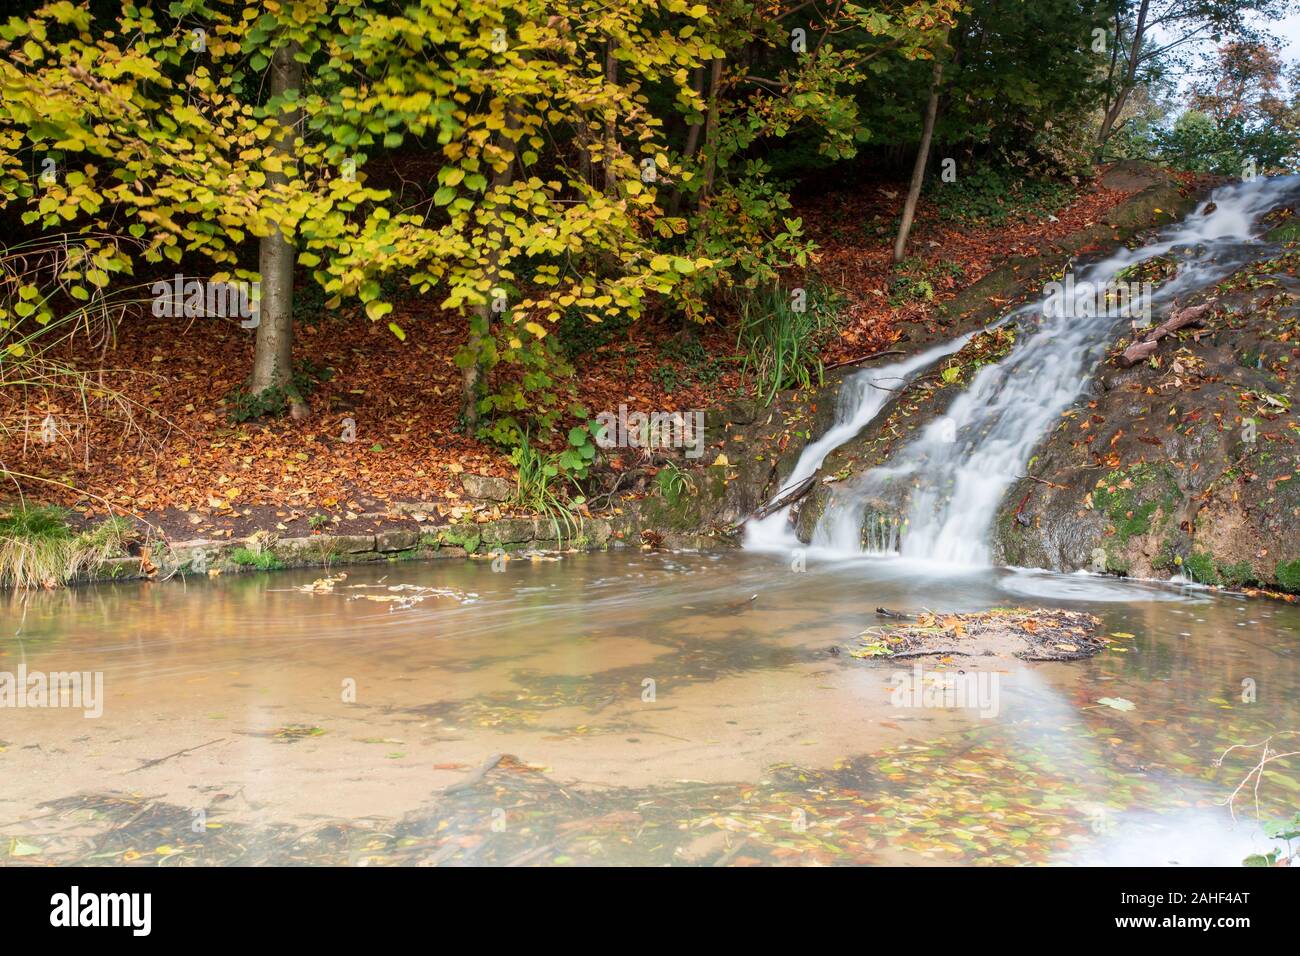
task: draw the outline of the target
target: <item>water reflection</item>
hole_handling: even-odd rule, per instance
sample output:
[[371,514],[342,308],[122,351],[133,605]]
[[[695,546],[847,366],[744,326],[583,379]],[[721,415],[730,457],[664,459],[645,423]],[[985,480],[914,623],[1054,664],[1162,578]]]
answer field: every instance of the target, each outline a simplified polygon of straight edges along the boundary
[[[799,574],[773,556],[634,553],[568,556],[560,562],[512,561],[498,574],[485,561],[353,566],[331,594],[295,590],[325,573],[308,571],[78,589],[8,598],[3,611],[0,669],[103,671],[107,701],[99,721],[57,710],[0,709],[0,835],[40,849],[32,861],[335,862],[781,862],[866,863],[1237,862],[1263,838],[1218,805],[1251,765],[1243,753],[1213,766],[1226,748],[1297,727],[1296,608],[1207,592],[1092,577],[997,571],[958,574],[898,560],[820,561],[814,553]],[[1002,607],[1013,602],[1088,610],[1100,616],[1114,643],[1088,662],[1040,664],[990,658],[950,665],[997,672],[1002,699],[993,718],[968,710],[891,706],[891,678],[902,662],[856,660],[843,653],[883,607],[902,612]],[[364,598],[398,583],[476,593],[475,603],[435,597],[404,608]],[[1290,815],[1299,786],[1292,769],[1279,764],[1263,786],[1266,813]],[[439,797],[494,755],[503,755],[475,787]],[[191,829],[197,813],[218,827]]]

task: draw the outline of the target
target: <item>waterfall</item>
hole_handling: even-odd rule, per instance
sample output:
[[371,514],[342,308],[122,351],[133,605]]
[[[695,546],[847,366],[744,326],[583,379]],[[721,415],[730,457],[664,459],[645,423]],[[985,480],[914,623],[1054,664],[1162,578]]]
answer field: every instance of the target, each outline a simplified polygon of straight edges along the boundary
[[[1012,483],[1025,473],[1031,454],[1081,392],[1109,346],[1132,320],[1136,305],[1149,306],[1151,323],[1159,323],[1174,299],[1214,284],[1260,254],[1258,217],[1280,203],[1300,196],[1300,178],[1278,177],[1220,187],[1181,223],[1164,228],[1153,242],[1134,250],[1124,249],[1071,275],[1041,298],[1014,311],[1007,319],[1017,330],[1017,343],[1002,361],[980,368],[944,415],[930,424],[885,465],[836,486],[812,536],[814,546],[844,552],[900,553],[910,558],[974,566],[990,564],[990,531],[998,505]],[[892,394],[870,387],[870,373],[862,372],[842,388],[835,427],[804,452],[787,486],[812,473],[835,445],[850,438],[874,417]],[[1128,288],[1115,280],[1120,271],[1158,255],[1175,259],[1178,272],[1147,296],[1135,295],[1118,315],[1099,294]],[[904,379],[965,344],[968,335],[876,373]],[[749,529],[746,545],[777,544],[789,535],[784,515],[774,515]],[[879,501],[900,501],[900,513],[892,517],[879,511]]]
[[[940,359],[960,350],[973,336],[972,332],[890,365],[868,370],[860,370],[845,378],[837,395],[834,424],[827,432],[804,448],[794,468],[772,500],[815,473],[827,456],[835,449],[858,434],[872,420],[897,392],[921,371]],[[762,519],[749,521],[745,531],[745,546],[756,550],[782,548],[799,545],[789,525],[789,506]]]

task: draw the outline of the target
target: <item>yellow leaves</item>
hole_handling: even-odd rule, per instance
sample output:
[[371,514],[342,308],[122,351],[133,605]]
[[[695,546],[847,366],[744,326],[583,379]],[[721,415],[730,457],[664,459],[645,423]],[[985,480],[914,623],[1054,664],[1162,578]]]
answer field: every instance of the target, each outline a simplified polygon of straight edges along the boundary
[[[524,34],[514,27],[508,55],[487,66],[475,66],[497,13],[468,24],[446,4],[418,5],[409,24],[358,14],[352,24],[366,33],[361,46],[326,40],[322,51],[346,77],[343,87],[275,98],[269,110],[233,84],[232,66],[246,63],[247,39],[265,30],[260,10],[314,29],[329,9],[321,0],[282,1],[223,15],[208,37],[208,57],[187,57],[188,34],[162,28],[144,9],[132,15],[130,34],[66,41],[80,71],[59,87],[32,85],[4,105],[12,124],[47,123],[45,140],[111,167],[114,175],[97,183],[95,169],[61,170],[58,184],[41,188],[28,207],[52,226],[118,209],[150,262],[198,259],[234,264],[239,247],[280,227],[298,248],[297,263],[312,271],[334,307],[370,274],[399,266],[410,271],[413,287],[460,310],[481,304],[483,292],[498,283],[550,293],[532,308],[511,307],[535,320],[520,328],[520,338],[544,337],[561,311],[576,307],[593,321],[642,310],[646,296],[666,292],[707,265],[708,260],[660,253],[653,243],[687,234],[686,220],[653,212],[656,189],[635,175],[648,158],[669,182],[689,179],[666,152],[662,118],[640,90],[642,76],[661,79],[677,103],[698,103],[690,78],[709,42],[697,36],[688,43],[645,22],[639,10],[607,10],[591,28],[615,27],[630,40],[620,52],[630,64],[613,85],[589,76],[580,58],[519,56]],[[425,136],[439,148],[434,216],[386,205],[387,194],[339,173],[341,160],[389,148],[388,136]],[[572,162],[551,163],[557,126],[590,133],[592,162],[605,161],[604,121],[611,114],[618,118],[617,195],[575,191]],[[560,55],[583,42],[561,11],[553,22],[524,23],[537,44]],[[611,252],[612,269],[579,290],[572,270],[595,250]],[[547,172],[490,192],[490,171],[535,162]],[[84,265],[77,286],[93,292],[121,272],[98,261]],[[307,112],[289,153],[278,152],[284,108]],[[386,321],[393,308],[376,291],[360,296],[369,319]],[[707,4],[673,0],[672,9],[695,20],[708,16]],[[0,130],[0,167],[25,146]],[[12,31],[11,51],[42,25],[38,16]],[[87,113],[81,101],[98,92],[104,107]],[[190,72],[182,85],[173,69],[178,53]],[[420,55],[436,35],[442,56]],[[53,46],[25,52],[51,59]],[[308,31],[290,26],[290,34],[301,41]]]

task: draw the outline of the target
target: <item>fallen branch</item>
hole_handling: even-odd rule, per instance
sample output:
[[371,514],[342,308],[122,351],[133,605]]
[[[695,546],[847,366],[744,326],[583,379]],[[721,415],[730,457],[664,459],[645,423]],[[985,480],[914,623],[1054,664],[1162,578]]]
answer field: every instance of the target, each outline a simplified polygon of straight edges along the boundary
[[1175,310],[1167,320],[1147,334],[1141,341],[1129,346],[1117,359],[1117,364],[1122,368],[1129,368],[1147,359],[1156,352],[1159,340],[1183,328],[1200,323],[1213,307],[1213,302],[1208,302],[1200,305],[1179,310]]
[[751,517],[755,519],[762,519],[798,501],[808,493],[816,483],[817,474],[815,472],[799,482],[788,490],[783,492],[779,492],[778,496],[756,510]]
[[526,851],[503,864],[504,867],[511,868],[524,866],[555,848],[573,837],[571,835],[559,840],[553,841]]
[[450,796],[474,788],[483,780],[485,776],[501,762],[505,755],[500,753],[495,753],[463,780],[448,786],[442,792],[442,796]]
[[883,607],[877,607],[874,612],[879,616],[895,619],[904,620],[913,620],[915,616],[907,613],[894,611]]
[[1047,486],[1056,489],[1062,489],[1068,486],[1059,484],[1031,475],[1018,476],[1020,480],[1030,480]]
[[875,359],[881,357],[891,355],[900,355],[905,354],[904,350],[892,349],[871,353],[867,355],[834,363],[824,367],[824,371],[829,371],[843,367],[854,365]]
[[1240,749],[1246,751],[1258,750],[1259,758],[1227,798],[1219,804],[1230,808],[1230,814],[1235,823],[1235,802],[1241,791],[1248,786],[1251,787],[1254,799],[1256,819],[1262,819],[1259,798],[1259,789],[1265,771],[1272,762],[1300,756],[1300,751],[1280,752],[1272,748],[1274,737],[1293,737],[1300,736],[1300,731],[1284,731],[1267,737],[1258,743],[1233,745],[1224,750],[1214,762],[1215,767],[1222,767],[1224,759],[1233,751]]
[[733,861],[748,844],[750,837],[747,835],[737,841],[731,848],[727,850],[716,859],[711,867],[726,867]]

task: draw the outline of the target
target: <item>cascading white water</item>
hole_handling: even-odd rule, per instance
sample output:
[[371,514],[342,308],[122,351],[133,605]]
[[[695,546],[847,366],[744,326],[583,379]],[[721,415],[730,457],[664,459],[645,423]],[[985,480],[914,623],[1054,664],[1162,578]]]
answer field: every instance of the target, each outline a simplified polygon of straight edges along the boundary
[[[959,350],[975,333],[969,333],[898,362],[880,368],[858,371],[844,380],[837,396],[834,424],[825,434],[805,447],[794,468],[773,500],[815,473],[829,453],[862,431],[902,386],[911,380],[916,374],[936,361]],[[789,523],[789,506],[767,516],[747,523],[744,542],[746,547],[757,550],[787,548],[798,544]]]
[[[1074,275],[1074,299],[1054,300],[1065,308],[1046,308],[1046,298],[1017,310],[1010,319],[1018,325],[1019,340],[1008,357],[979,371],[943,417],[933,422],[886,466],[867,472],[847,488],[840,485],[814,531],[813,545],[851,553],[863,551],[864,516],[870,501],[906,489],[908,508],[900,550],[905,557],[967,565],[989,564],[989,532],[997,506],[1010,485],[1024,472],[1033,450],[1082,391],[1091,372],[1128,319],[1095,312],[1096,288],[1108,286],[1122,269],[1152,257],[1170,254],[1178,259],[1178,273],[1151,296],[1152,318],[1157,323],[1174,298],[1208,286],[1259,255],[1258,246],[1244,243],[1257,233],[1259,217],[1277,204],[1300,195],[1300,177],[1262,179],[1221,188],[1182,223],[1165,229],[1157,241],[1136,250],[1124,249]],[[894,551],[894,537],[873,532],[868,521],[867,550]],[[884,403],[862,398],[869,407],[863,425]],[[844,409],[840,418],[858,420],[856,409]],[[819,449],[818,464],[832,448]]]

